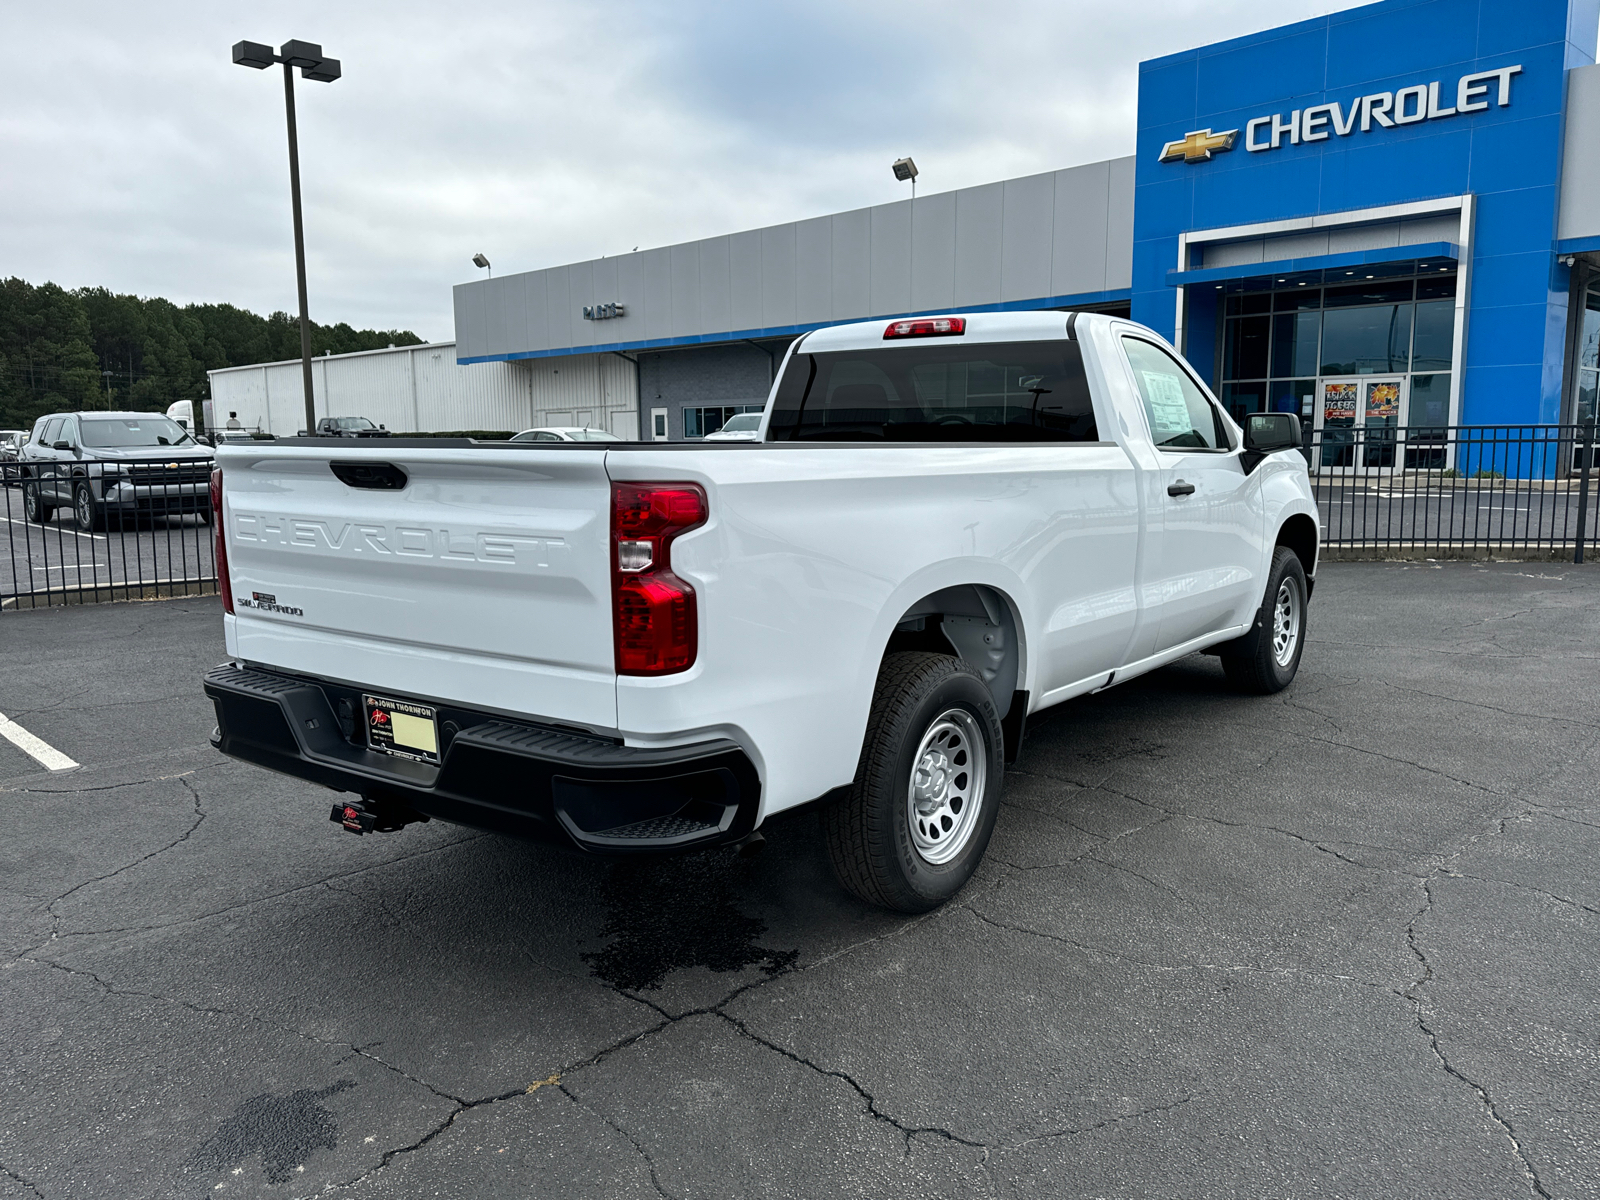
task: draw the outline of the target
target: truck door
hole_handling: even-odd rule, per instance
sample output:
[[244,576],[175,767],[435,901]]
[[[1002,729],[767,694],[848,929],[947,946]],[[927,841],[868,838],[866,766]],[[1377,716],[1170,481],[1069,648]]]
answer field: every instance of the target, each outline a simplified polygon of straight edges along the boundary
[[1260,602],[1263,522],[1256,478],[1244,472],[1228,426],[1219,409],[1180,361],[1153,341],[1125,332],[1121,338],[1159,458],[1163,487],[1156,492],[1164,504],[1163,522],[1151,522],[1152,549],[1146,594],[1152,596],[1160,613],[1154,649],[1158,653],[1223,628],[1244,623]]

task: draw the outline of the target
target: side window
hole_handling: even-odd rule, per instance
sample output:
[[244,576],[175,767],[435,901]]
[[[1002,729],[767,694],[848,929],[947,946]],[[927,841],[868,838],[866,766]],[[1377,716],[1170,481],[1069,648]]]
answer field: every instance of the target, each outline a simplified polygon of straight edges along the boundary
[[75,421],[69,418],[63,418],[59,432],[55,436],[60,439],[67,441],[74,449],[82,444],[79,436]]
[[1124,336],[1122,341],[1131,366],[1156,445],[1167,449],[1231,449],[1226,429],[1216,409],[1176,360],[1163,349],[1140,338]]
[[62,418],[53,418],[44,424],[43,431],[38,439],[42,448],[49,448],[60,436],[60,431],[62,424]]

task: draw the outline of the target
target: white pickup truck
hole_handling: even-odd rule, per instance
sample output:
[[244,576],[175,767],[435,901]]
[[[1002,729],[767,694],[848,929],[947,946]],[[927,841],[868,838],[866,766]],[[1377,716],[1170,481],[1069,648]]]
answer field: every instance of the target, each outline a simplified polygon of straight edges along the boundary
[[212,486],[228,661],[206,675],[221,751],[349,794],[330,816],[357,833],[434,817],[616,855],[754,842],[766,817],[815,802],[840,882],[869,902],[919,912],[949,899],[974,872],[995,824],[1005,762],[1016,759],[1028,714],[1208,650],[1243,691],[1276,692],[1296,675],[1320,537],[1296,416],[1255,414],[1241,431],[1168,345],[1144,326],[1103,315],[1032,311],[869,322],[816,330],[793,343],[771,391],[758,441],[710,443],[501,443],[395,439],[367,444],[304,438],[219,446]]

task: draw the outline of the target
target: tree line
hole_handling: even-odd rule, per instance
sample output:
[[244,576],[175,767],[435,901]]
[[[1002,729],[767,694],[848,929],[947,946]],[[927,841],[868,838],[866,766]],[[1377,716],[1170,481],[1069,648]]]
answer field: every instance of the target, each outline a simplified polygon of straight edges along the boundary
[[[163,298],[116,294],[102,287],[67,290],[49,282],[36,286],[16,277],[0,282],[0,429],[27,429],[45,412],[105,409],[160,411],[179,400],[200,401],[208,396],[207,370],[298,358],[301,352],[298,318],[280,311],[264,317],[229,304],[176,304]],[[322,325],[311,323],[313,354],[337,354],[422,343],[410,330],[358,330],[345,323]]]

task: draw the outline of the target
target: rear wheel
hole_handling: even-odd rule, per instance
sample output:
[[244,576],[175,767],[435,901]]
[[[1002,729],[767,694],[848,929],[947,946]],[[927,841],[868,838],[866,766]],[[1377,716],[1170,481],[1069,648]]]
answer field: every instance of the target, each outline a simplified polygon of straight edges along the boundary
[[999,717],[986,684],[972,667],[953,657],[928,653],[899,653],[886,656],[877,684],[857,775],[848,797],[822,812],[823,829],[835,873],[846,888],[867,902],[905,912],[929,911],[954,896],[973,874],[984,853],[994,827],[1003,779],[1003,742]]
[[54,506],[44,503],[38,481],[28,481],[23,484],[24,509],[27,520],[42,524],[48,522],[54,514]]
[[1261,626],[1253,653],[1223,655],[1221,662],[1229,681],[1242,692],[1271,695],[1286,688],[1295,677],[1303,650],[1306,630],[1307,591],[1305,575],[1298,556],[1286,547],[1278,546],[1274,553],[1261,615]]

